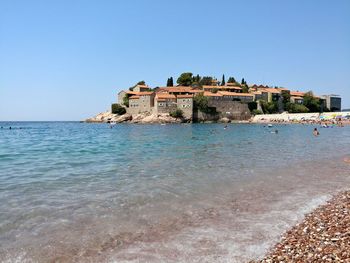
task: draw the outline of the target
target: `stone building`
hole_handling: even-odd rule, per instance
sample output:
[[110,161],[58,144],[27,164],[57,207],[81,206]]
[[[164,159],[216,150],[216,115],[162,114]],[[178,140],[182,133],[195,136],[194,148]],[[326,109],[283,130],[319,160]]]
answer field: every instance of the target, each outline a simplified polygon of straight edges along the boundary
[[193,95],[191,94],[189,95],[178,95],[177,98],[177,108],[183,111],[183,116],[187,119],[192,119],[193,117]]
[[155,112],[156,114],[165,113],[169,113],[177,109],[177,100],[175,95],[166,93],[157,93],[157,95],[155,97]]
[[155,95],[154,92],[138,92],[137,95],[133,95],[129,97],[129,106],[126,111],[130,114],[134,114],[145,113],[147,112],[150,113],[153,111],[154,103],[154,99]]

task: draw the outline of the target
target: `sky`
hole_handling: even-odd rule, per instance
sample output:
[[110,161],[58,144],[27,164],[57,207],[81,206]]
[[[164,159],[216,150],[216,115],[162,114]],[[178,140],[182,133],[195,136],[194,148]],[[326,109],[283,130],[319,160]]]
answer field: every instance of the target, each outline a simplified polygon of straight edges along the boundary
[[176,79],[183,72],[217,77],[220,81],[223,73],[227,78],[232,76],[239,80],[243,77],[250,84],[263,84],[286,87],[292,90],[307,91],[312,90],[316,95],[331,94],[341,94],[343,108],[350,108],[350,0],[306,0],[255,0],[234,1],[217,0],[213,1],[185,0],[168,1],[160,0],[110,0],[68,0],[36,1],[0,0],[0,120],[36,121],[45,120],[82,120],[110,108],[110,104],[116,102],[118,91],[129,88],[142,79],[152,87],[165,85],[168,77]]

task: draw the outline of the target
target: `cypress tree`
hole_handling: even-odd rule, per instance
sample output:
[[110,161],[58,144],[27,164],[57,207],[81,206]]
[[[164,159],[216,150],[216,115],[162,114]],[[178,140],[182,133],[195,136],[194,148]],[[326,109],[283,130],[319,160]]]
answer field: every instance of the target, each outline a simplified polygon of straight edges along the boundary
[[223,73],[222,79],[221,86],[224,86],[226,84],[225,81],[225,76]]
[[167,87],[172,87],[173,85],[173,78],[171,77],[167,79]]

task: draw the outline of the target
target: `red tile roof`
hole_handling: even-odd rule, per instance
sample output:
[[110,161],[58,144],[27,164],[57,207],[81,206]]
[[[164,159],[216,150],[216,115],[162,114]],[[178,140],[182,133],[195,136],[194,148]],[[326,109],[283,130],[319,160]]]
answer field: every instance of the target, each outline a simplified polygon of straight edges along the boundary
[[209,92],[207,91],[206,90],[203,94],[204,96],[209,97],[222,97],[222,94]]
[[247,96],[253,97],[254,95],[250,93],[240,93],[232,92],[222,91],[218,91],[218,93],[223,95],[224,96],[234,96],[249,97]]
[[291,91],[290,94],[291,96],[295,96],[302,97],[306,94],[303,92],[295,91]]
[[162,99],[176,99],[176,96],[172,94],[166,93],[157,93],[156,98],[157,100]]
[[177,98],[193,98],[193,95],[191,94],[187,94],[189,95],[177,95]]
[[280,90],[273,88],[266,88],[261,90],[263,93],[264,91],[270,93],[278,94],[281,93],[281,90]]
[[142,96],[147,95],[151,95],[155,93],[153,92],[138,92],[138,95]]

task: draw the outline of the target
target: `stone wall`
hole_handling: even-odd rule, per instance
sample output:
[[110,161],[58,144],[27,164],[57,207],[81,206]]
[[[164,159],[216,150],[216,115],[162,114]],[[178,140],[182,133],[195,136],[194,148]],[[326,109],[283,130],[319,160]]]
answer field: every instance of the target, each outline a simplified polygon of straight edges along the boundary
[[167,99],[163,101],[156,101],[156,106],[155,104],[156,109],[156,113],[159,114],[165,113],[169,113],[176,110],[177,108],[176,100],[174,99]]
[[219,117],[222,118],[226,117],[227,118],[231,120],[248,120],[251,116],[250,111],[247,104],[236,101],[232,101],[216,100],[209,99],[208,106],[211,107],[215,107],[217,112],[219,113]]

